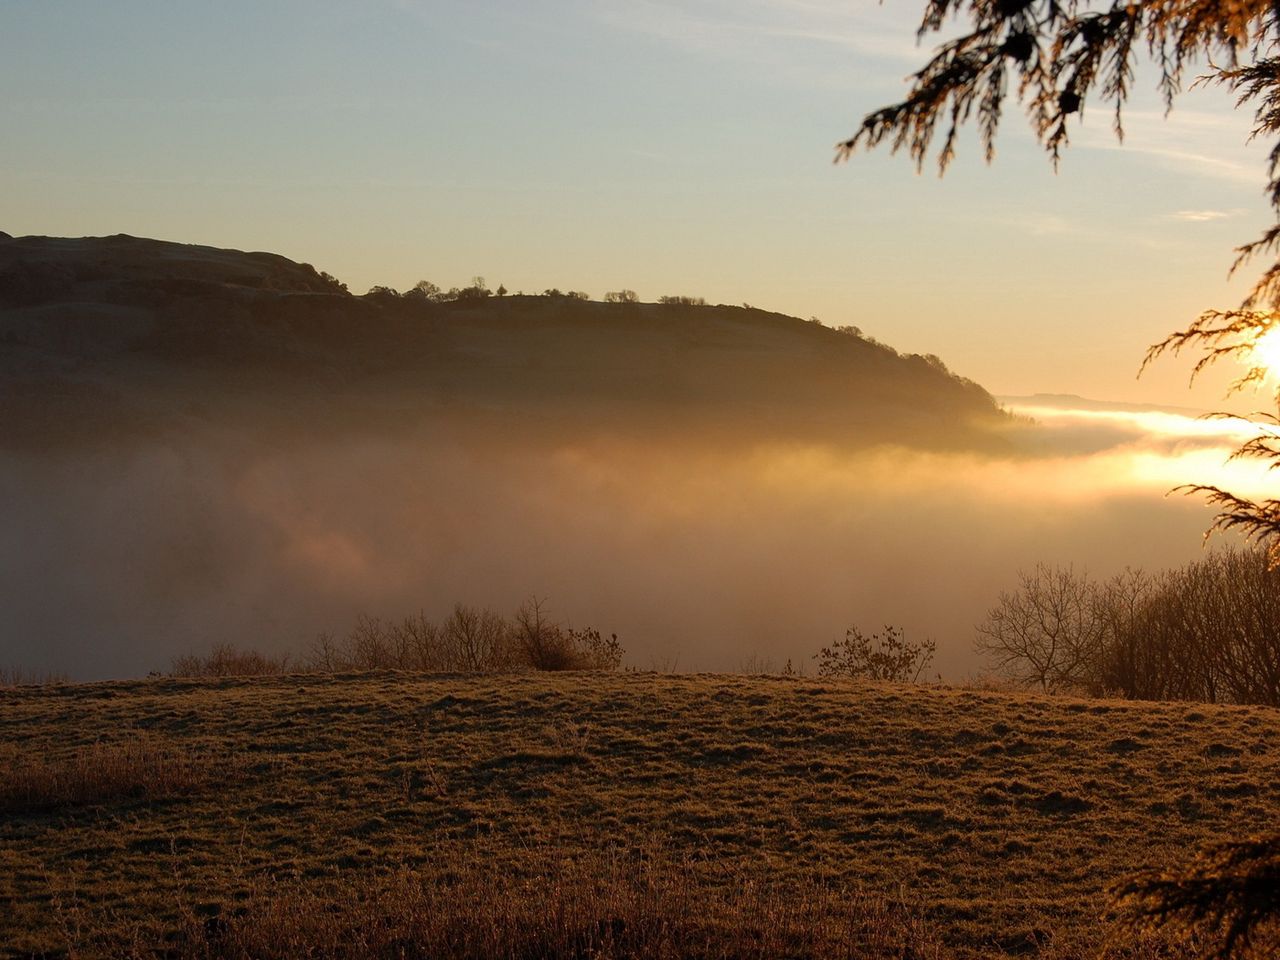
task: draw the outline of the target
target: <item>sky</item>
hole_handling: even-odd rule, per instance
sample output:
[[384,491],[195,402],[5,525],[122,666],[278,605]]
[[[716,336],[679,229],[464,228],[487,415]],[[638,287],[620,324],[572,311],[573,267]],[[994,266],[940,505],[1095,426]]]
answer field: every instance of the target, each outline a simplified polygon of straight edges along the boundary
[[865,113],[902,95],[905,76],[929,54],[914,38],[918,5],[855,0],[224,0],[216,4],[191,0],[8,0],[0,5],[0,229],[15,235],[133,235],[279,253],[326,270],[361,292],[373,284],[464,286],[476,275],[514,291],[635,289],[643,300],[677,292],[858,327],[903,351],[935,354],[997,394],[1068,393],[1131,402],[1211,407],[1222,397],[1222,377],[1188,392],[1189,362],[1164,361],[1137,380],[1144,349],[1206,308],[1236,306],[1248,279],[1227,280],[1233,250],[1271,222],[1263,195],[1265,144],[1246,145],[1250,121],[1222,91],[1192,90],[1166,118],[1149,81],[1131,106],[1123,148],[1116,143],[1107,106],[1091,103],[1057,174],[1011,106],[994,165],[983,165],[971,130],[945,179],[882,151],[834,166],[833,149]]

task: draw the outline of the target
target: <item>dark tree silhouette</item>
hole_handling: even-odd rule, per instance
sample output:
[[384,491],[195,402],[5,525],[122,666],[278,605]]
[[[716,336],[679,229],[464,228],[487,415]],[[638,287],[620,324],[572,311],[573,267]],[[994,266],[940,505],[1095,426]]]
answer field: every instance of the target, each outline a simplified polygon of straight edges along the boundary
[[[1205,311],[1194,323],[1150,347],[1144,362],[1191,347],[1204,351],[1192,375],[1227,356],[1243,361],[1247,371],[1236,386],[1260,382],[1266,372],[1252,346],[1280,324],[1280,4],[1272,0],[1018,0],[928,0],[918,34],[923,38],[959,21],[960,35],[943,43],[913,77],[905,99],[866,115],[854,135],[837,146],[837,160],[846,159],[858,149],[887,144],[893,152],[904,151],[921,167],[934,151],[941,171],[953,160],[958,129],[976,122],[987,159],[991,161],[1003,109],[1010,95],[1025,108],[1035,134],[1056,164],[1068,140],[1072,118],[1082,113],[1091,94],[1112,105],[1116,136],[1123,138],[1123,115],[1140,57],[1149,57],[1159,70],[1159,89],[1170,108],[1195,64],[1204,64],[1194,82],[1224,85],[1237,95],[1237,106],[1254,110],[1254,136],[1274,141],[1266,172],[1266,190],[1278,220],[1257,239],[1238,248],[1234,270],[1260,257],[1271,260],[1237,309]],[[1204,936],[1210,955],[1223,958],[1275,949],[1274,935],[1280,912],[1280,837],[1217,846],[1189,874],[1136,878],[1116,890],[1131,923],[1178,923]],[[1211,529],[1234,529],[1267,545],[1272,565],[1280,564],[1280,498],[1250,499],[1210,485],[1194,484],[1180,489],[1205,495],[1220,510]],[[1280,419],[1266,414],[1258,419],[1258,434],[1235,451],[1237,457],[1258,458],[1280,468]]]
[[1280,835],[1247,841],[1221,844],[1203,853],[1197,863],[1186,873],[1167,872],[1136,877],[1119,885],[1114,891],[1120,916],[1139,929],[1170,925],[1201,937],[1208,945],[1203,955],[1220,960],[1243,956],[1275,957],[1280,871]]

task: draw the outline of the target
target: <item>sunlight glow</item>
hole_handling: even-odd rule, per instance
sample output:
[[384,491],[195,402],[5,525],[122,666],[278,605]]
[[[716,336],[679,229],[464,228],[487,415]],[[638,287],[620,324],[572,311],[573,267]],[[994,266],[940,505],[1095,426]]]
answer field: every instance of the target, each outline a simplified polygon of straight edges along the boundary
[[1280,327],[1272,327],[1259,336],[1250,349],[1250,355],[1255,364],[1265,368],[1270,380],[1280,380]]
[[[1045,425],[1061,427],[1074,423],[1127,430],[1136,434],[1187,440],[1208,439],[1237,444],[1257,433],[1257,426],[1243,417],[1198,417],[1156,410],[1119,411],[1115,410],[1092,410],[1021,404],[1011,404],[1006,407],[1010,412],[1031,418]],[[1275,355],[1280,363],[1280,348]]]

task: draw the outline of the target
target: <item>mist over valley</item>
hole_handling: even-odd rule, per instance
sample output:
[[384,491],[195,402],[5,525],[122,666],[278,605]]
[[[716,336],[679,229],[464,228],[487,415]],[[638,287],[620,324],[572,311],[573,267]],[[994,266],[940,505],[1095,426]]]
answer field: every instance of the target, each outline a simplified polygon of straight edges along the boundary
[[1219,469],[1241,427],[1060,397],[996,400],[931,357],[903,356],[860,333],[742,307],[588,301],[565,295],[485,296],[440,302],[383,294],[352,297],[333,279],[279,256],[113,237],[0,239],[0,353],[5,401],[0,408],[0,661],[87,678],[129,676],[165,668],[173,657],[226,641],[274,652],[302,650],[322,632],[344,632],[359,615],[445,614],[457,601],[508,612],[529,596],[545,597],[557,616],[619,633],[633,666],[726,671],[749,663],[811,668],[812,653],[851,626],[895,625],[939,642],[934,671],[958,679],[982,669],[971,651],[972,627],[1019,569],[1044,559],[1104,573],[1195,558],[1206,515],[1199,503],[1161,495],[1196,469]]

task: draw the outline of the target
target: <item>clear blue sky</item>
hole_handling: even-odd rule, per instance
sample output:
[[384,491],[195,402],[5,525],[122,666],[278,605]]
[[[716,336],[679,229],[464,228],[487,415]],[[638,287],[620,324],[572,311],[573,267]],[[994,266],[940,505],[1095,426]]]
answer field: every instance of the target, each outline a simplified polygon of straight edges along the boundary
[[1106,107],[1093,104],[1057,177],[1011,108],[997,163],[985,168],[969,136],[961,160],[943,181],[885,153],[832,166],[832,145],[867,111],[901,94],[904,77],[928,52],[913,43],[917,5],[866,0],[470,0],[204,0],[9,0],[0,6],[0,228],[14,234],[94,235],[118,232],[281,253],[334,273],[359,291],[377,283],[405,288],[420,278],[461,286],[478,274],[513,290],[634,288],[646,299],[677,292],[856,325],[905,351],[932,352],[996,392],[1069,391],[1107,398],[1196,403],[1184,387],[1187,365],[1168,363],[1140,382],[1133,378],[1144,347],[1208,306],[1234,306],[1244,288],[1225,282],[1233,248],[1264,226],[1263,147],[1243,148],[1249,122],[1219,93],[1196,93],[1166,121],[1152,96],[1135,104],[1125,148],[1116,150]]

